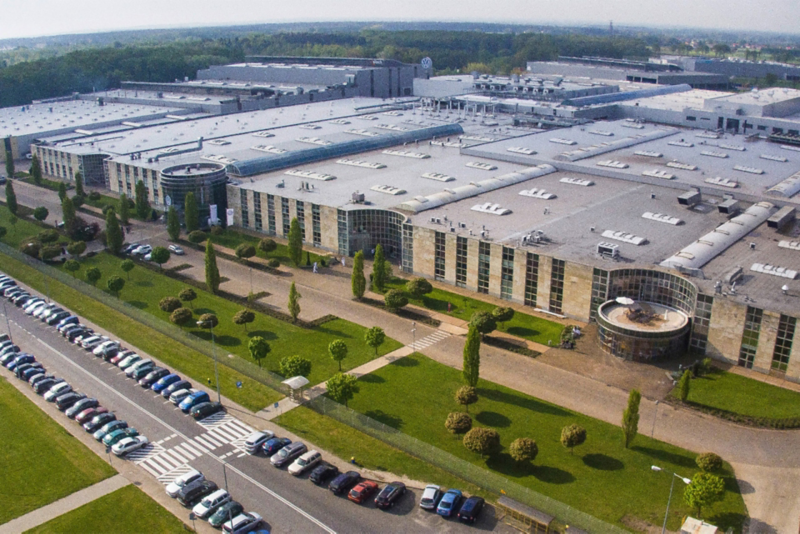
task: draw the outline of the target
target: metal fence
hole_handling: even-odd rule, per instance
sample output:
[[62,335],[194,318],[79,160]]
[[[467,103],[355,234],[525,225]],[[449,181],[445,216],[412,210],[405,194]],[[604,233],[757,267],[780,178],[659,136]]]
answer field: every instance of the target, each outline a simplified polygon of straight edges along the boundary
[[[306,404],[314,410],[436,466],[464,480],[498,494],[503,494],[556,517],[561,522],[598,534],[620,534],[626,531],[509,480],[491,471],[484,469],[335,402],[324,396],[320,396]],[[209,357],[213,357],[213,347],[208,343],[174,325],[126,303],[91,285],[86,283],[0,242],[0,252],[29,266],[42,274],[45,282],[51,278],[94,299],[127,316]],[[286,388],[280,383],[283,378],[238,357],[220,359],[219,363],[235,370],[283,394]]]

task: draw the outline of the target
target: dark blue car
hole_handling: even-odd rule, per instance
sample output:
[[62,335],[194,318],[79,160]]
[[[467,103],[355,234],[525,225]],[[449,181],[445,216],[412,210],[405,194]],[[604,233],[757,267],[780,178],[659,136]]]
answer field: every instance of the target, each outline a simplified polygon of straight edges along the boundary
[[36,361],[34,356],[30,354],[25,353],[20,355],[16,357],[10,362],[6,366],[9,370],[13,371],[19,365],[26,363],[31,363]]
[[271,456],[287,445],[291,443],[291,440],[287,438],[275,437],[264,442],[262,446],[262,450],[266,456]]
[[172,384],[181,380],[180,376],[176,374],[172,373],[165,376],[160,379],[153,385],[151,389],[155,392],[161,392],[165,388]]
[[462,492],[459,490],[451,489],[444,494],[437,508],[437,514],[448,518],[458,511],[462,498]]
[[198,391],[187,396],[179,405],[179,408],[185,413],[189,413],[193,407],[204,402],[209,402],[210,400],[209,396],[206,392],[202,391]]

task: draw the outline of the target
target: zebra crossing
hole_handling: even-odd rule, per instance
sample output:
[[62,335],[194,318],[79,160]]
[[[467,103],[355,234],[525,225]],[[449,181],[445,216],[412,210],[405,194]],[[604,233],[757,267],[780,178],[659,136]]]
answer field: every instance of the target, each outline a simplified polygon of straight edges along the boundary
[[218,413],[198,422],[207,431],[202,434],[178,443],[178,435],[174,434],[128,455],[128,459],[132,460],[162,483],[167,484],[177,477],[191,470],[189,463],[203,455],[230,445],[235,450],[218,456],[223,459],[240,451],[242,457],[245,453],[244,444],[246,437],[252,433],[253,429],[244,423],[225,413]]
[[415,340],[410,346],[413,350],[417,351],[426,348],[435,344],[451,336],[452,335],[441,330],[438,330],[433,333],[419,340]]

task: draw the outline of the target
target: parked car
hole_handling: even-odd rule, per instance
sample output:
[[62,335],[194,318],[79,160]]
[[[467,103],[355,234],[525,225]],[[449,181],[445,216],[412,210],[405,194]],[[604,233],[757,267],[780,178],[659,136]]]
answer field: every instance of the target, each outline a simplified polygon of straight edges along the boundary
[[65,380],[62,378],[46,378],[37,382],[34,386],[34,390],[36,394],[42,395],[46,394],[51,388],[60,383],[65,383]]
[[155,392],[160,393],[164,390],[169,386],[182,380],[181,379],[180,376],[174,373],[171,373],[159,378],[156,382],[152,384],[151,389]]
[[138,436],[139,432],[135,429],[131,427],[125,427],[127,428],[118,429],[111,432],[105,435],[102,439],[102,443],[106,446],[112,446],[114,445],[123,439],[128,438],[132,438]]
[[349,471],[339,475],[331,481],[328,487],[334,494],[339,494],[347,491],[360,481],[361,477],[359,473],[355,471]]
[[65,411],[79,401],[86,398],[86,395],[72,391],[59,396],[55,400],[55,404],[57,408],[61,411]]
[[117,420],[115,419],[105,424],[99,429],[94,432],[93,436],[96,440],[101,441],[107,434],[116,430],[128,427],[128,423],[123,420]]
[[312,450],[305,453],[299,457],[289,466],[288,471],[291,474],[295,476],[299,476],[320,462],[322,457],[321,453],[315,450]]
[[260,515],[254,512],[250,512],[241,514],[233,519],[231,522],[224,522],[222,531],[227,534],[243,534],[252,531],[257,525],[261,523],[262,519]]
[[57,324],[56,329],[61,333],[65,328],[69,326],[73,326],[79,324],[80,320],[77,315],[70,315],[60,320]]
[[125,246],[122,250],[123,253],[128,254],[129,254],[134,250],[141,246],[141,244],[139,243],[133,243]]
[[[126,369],[138,361],[142,360],[142,357],[135,353],[129,355],[121,360],[117,363],[118,367],[122,370]],[[111,362],[113,363],[114,358]]]
[[81,339],[85,335],[93,333],[91,329],[87,327],[83,326],[76,329],[72,330],[65,334],[65,338],[69,341],[75,343],[77,339]]
[[301,442],[294,442],[281,449],[269,459],[272,465],[279,468],[290,463],[296,458],[307,451],[307,446]]
[[152,370],[155,366],[155,364],[152,360],[148,359],[141,359],[125,367],[125,372],[127,377],[133,377],[135,372],[141,369],[148,369]]
[[45,321],[46,324],[50,326],[55,326],[63,320],[69,318],[72,314],[68,311],[62,311],[50,314]]
[[281,449],[292,442],[289,438],[274,437],[269,439],[262,444],[261,449],[264,454],[269,457],[275,454]]
[[169,401],[178,406],[188,397],[197,390],[189,389],[181,389],[172,393],[169,397]]
[[444,517],[450,517],[458,510],[462,499],[462,493],[460,490],[450,489],[442,497],[436,510],[438,514]]
[[378,484],[369,480],[364,480],[353,487],[348,494],[348,499],[356,503],[360,504],[368,500],[368,499],[374,492],[378,490]]
[[263,445],[266,442],[274,437],[274,432],[268,431],[258,431],[251,434],[247,437],[244,443],[245,450],[250,454],[256,454]]
[[8,365],[11,361],[19,355],[19,347],[15,345],[10,345],[0,350],[0,362],[4,366]]
[[86,423],[84,423],[83,428],[88,432],[92,433],[96,432],[99,428],[108,423],[116,419],[116,417],[112,412],[107,412],[96,416]]
[[96,408],[99,404],[98,400],[94,398],[84,398],[71,406],[65,413],[69,419],[73,419],[81,412],[89,408]]
[[242,505],[236,501],[231,500],[219,507],[208,519],[210,525],[215,528],[221,528],[224,523],[230,524],[231,520],[243,513],[244,509]]
[[206,418],[220,411],[223,411],[224,409],[223,405],[219,402],[205,402],[197,405],[191,408],[190,415],[196,420],[201,420]]
[[102,356],[107,348],[113,347],[118,348],[120,344],[118,341],[111,340],[107,340],[97,345],[91,352],[96,356]]
[[165,368],[159,367],[155,367],[148,372],[144,377],[139,380],[139,385],[144,388],[149,389],[162,378],[170,374],[170,370]]
[[192,511],[199,519],[206,519],[216,511],[216,509],[223,505],[231,500],[231,495],[224,489],[219,489],[206,496],[196,505],[194,507]]
[[419,507],[428,510],[435,510],[442,496],[442,488],[434,484],[428,484],[422,493],[422,497],[419,501]]
[[53,386],[44,396],[44,399],[49,402],[53,402],[57,397],[65,393],[72,391],[71,385],[65,382],[63,382]]
[[167,386],[161,391],[161,395],[166,398],[170,398],[172,394],[178,391],[183,390],[190,390],[192,385],[189,381],[185,380],[180,380]]
[[38,383],[44,380],[51,379],[55,379],[54,375],[45,373],[40,373],[30,377],[28,381],[31,387],[35,387]]
[[181,256],[185,254],[184,250],[180,246],[172,244],[173,245],[169,245],[168,250],[169,248],[170,252],[176,255]]
[[24,376],[27,371],[33,371],[35,372],[43,369],[43,365],[39,362],[28,362],[30,363],[21,364],[17,365],[14,370],[15,376],[20,379],[24,379]]
[[152,247],[149,245],[145,244],[138,247],[134,249],[130,252],[130,254],[138,256],[143,256],[152,252]]
[[53,316],[58,314],[62,314],[65,310],[57,306],[44,310],[39,317],[40,321],[47,323],[48,320]]
[[195,469],[191,469],[190,471],[175,478],[171,483],[166,486],[166,492],[170,497],[175,498],[181,489],[188,484],[191,484],[195,482],[204,480],[204,476],[203,473]]
[[406,487],[404,483],[398,481],[394,481],[384,487],[377,496],[374,502],[378,508],[385,509],[393,507],[394,505],[406,491]]
[[191,409],[195,406],[204,402],[209,402],[210,400],[209,396],[206,392],[202,391],[196,391],[189,395],[178,405],[181,410],[185,413],[189,413]]
[[115,455],[120,456],[128,454],[145,446],[149,443],[148,439],[144,436],[139,435],[134,437],[128,437],[121,440],[112,447],[112,451]]
[[103,413],[107,413],[109,409],[99,406],[95,408],[89,408],[79,413],[75,418],[76,422],[82,425],[94,417]]
[[176,497],[178,501],[181,504],[186,507],[191,506],[202,498],[218,489],[217,484],[209,480],[204,479],[184,486],[178,493]]
[[151,372],[156,369],[156,365],[152,362],[148,364],[146,363],[140,366],[134,364],[136,368],[126,370],[126,373],[130,379],[131,378],[137,382],[146,376]]
[[129,357],[137,355],[134,351],[130,350],[122,350],[114,356],[109,359],[109,363],[113,364],[118,366]]
[[69,334],[70,333],[75,330],[78,329],[84,328],[82,325],[78,324],[68,324],[63,327],[58,329],[62,336],[66,338]]
[[321,462],[318,466],[313,469],[309,477],[312,482],[317,485],[323,485],[331,479],[339,475],[339,470],[337,467],[325,462]]
[[470,496],[464,503],[458,513],[458,519],[464,522],[475,523],[486,501],[482,497],[476,496]]
[[88,351],[92,351],[96,347],[109,339],[105,336],[94,335],[80,341],[81,347]]

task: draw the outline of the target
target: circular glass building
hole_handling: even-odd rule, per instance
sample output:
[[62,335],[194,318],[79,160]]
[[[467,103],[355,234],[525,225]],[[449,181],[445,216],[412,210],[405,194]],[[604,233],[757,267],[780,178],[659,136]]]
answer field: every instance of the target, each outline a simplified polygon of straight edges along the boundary
[[218,217],[223,220],[227,204],[226,184],[227,180],[226,166],[218,163],[203,162],[175,166],[166,168],[161,171],[161,184],[164,197],[164,201],[167,206],[173,205],[182,213],[184,206],[186,193],[193,192],[197,201],[200,215],[202,221],[209,217],[211,205],[216,205]]

